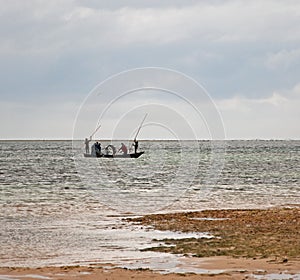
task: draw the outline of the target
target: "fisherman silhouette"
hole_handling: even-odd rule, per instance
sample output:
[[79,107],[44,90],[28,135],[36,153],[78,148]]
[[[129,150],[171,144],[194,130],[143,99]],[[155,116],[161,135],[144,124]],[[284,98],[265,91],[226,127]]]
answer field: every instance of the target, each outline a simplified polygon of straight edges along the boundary
[[101,155],[101,145],[98,141],[95,143],[96,155],[98,157],[102,156]]
[[134,147],[134,152],[136,155],[138,148],[138,141],[135,139],[134,138],[134,143],[132,144]]
[[88,154],[90,153],[89,150],[89,144],[91,140],[91,137],[90,139],[86,138],[85,139],[85,143],[84,141],[85,145],[85,150],[87,155]]

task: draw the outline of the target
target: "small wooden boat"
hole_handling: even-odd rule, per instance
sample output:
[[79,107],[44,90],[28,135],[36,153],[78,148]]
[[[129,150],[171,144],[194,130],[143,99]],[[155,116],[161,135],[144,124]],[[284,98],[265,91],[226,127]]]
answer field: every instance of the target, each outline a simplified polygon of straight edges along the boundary
[[102,154],[95,156],[90,155],[92,154],[86,154],[85,152],[84,157],[102,158],[137,158],[141,156],[141,155],[145,153],[143,151],[141,152],[125,154]]
[[[101,153],[101,145],[99,150],[98,148],[98,154],[95,149],[96,154],[95,155],[93,151],[92,153],[94,154],[84,153],[84,157],[101,158],[137,158],[141,156],[141,155],[145,153],[143,151],[139,152],[131,153],[127,153],[127,148],[122,142],[122,149],[124,145],[126,149],[125,151],[126,153],[120,154],[118,154],[116,148],[111,144],[104,148],[105,152],[106,153]],[[136,140],[139,132],[148,114],[149,113],[146,113],[139,127],[135,136],[134,141],[135,151],[137,150],[138,146],[138,141]],[[90,137],[89,141],[86,137],[87,145],[87,149],[88,147],[89,143],[96,132],[100,129],[101,125],[99,125]]]

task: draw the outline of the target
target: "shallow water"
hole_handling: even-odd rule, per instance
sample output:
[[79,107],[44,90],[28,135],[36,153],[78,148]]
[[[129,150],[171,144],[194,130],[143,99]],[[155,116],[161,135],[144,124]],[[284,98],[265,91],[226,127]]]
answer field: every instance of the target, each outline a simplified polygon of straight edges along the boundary
[[255,278],[253,279],[262,280],[300,280],[300,274],[296,274],[282,273],[280,274],[274,273],[270,274],[262,275],[251,275]]
[[[139,249],[150,247],[152,238],[162,238],[169,237],[171,233],[154,232],[125,222],[124,217],[146,213],[204,209],[211,208],[257,208],[281,205],[300,204],[300,141],[242,141],[212,142],[140,141],[140,147],[146,153],[138,159],[105,159],[83,158],[82,142],[60,141],[0,141],[0,162],[0,266],[31,266],[98,263],[113,263],[121,266],[148,267],[170,271],[176,269],[180,262],[176,256],[164,254],[149,252],[140,252]],[[109,144],[102,141],[102,146]]]

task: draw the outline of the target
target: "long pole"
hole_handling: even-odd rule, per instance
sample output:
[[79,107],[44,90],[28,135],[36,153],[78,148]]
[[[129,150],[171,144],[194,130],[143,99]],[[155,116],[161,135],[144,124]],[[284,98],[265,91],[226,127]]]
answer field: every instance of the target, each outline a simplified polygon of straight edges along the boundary
[[146,113],[139,127],[135,136],[134,141],[136,141],[136,139],[143,124],[148,114],[149,113]]
[[92,134],[91,133],[90,139],[94,136],[96,132],[100,129],[101,125],[100,124]]

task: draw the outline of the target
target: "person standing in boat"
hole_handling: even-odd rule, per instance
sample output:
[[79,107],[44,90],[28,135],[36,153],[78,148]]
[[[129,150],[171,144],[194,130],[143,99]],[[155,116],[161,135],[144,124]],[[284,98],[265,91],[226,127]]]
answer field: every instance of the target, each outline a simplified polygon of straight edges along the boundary
[[85,145],[85,150],[87,155],[88,154],[90,153],[89,148],[89,144],[91,141],[91,137],[90,139],[86,138],[85,139],[85,143],[84,141]]
[[134,143],[132,144],[134,147],[134,152],[136,155],[138,148],[138,141],[135,139],[134,138]]
[[123,143],[121,143],[121,149],[120,147],[119,151],[122,151],[124,155],[127,155],[128,151],[128,150],[125,144]]

